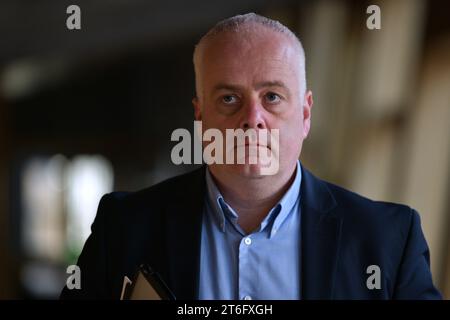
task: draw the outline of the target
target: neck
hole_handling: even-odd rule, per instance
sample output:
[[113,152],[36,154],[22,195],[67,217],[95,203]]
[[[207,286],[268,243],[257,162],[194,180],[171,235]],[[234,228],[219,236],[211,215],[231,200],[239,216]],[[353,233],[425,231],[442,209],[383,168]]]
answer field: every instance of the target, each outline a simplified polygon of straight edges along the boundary
[[266,217],[269,212],[280,200],[289,188],[295,178],[297,162],[292,166],[276,175],[259,177],[247,177],[237,174],[233,174],[217,168],[210,166],[210,171],[225,201],[235,210],[238,215],[238,223],[247,233],[252,231],[259,226],[262,220]]

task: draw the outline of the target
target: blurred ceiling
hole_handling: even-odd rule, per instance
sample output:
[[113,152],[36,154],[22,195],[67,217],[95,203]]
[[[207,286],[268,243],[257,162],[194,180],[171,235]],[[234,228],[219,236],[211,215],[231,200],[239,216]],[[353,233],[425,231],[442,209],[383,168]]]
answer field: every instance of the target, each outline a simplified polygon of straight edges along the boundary
[[[70,0],[1,0],[0,5],[0,36],[2,43],[0,54],[0,65],[9,63],[13,60],[26,58],[55,57],[65,57],[74,58],[97,55],[126,48],[145,45],[151,47],[162,45],[169,45],[173,42],[201,34],[205,29],[221,19],[234,14],[257,10],[269,6],[271,1],[263,0],[238,0],[216,1],[193,0],[189,1],[178,0],[160,1],[132,0]],[[70,30],[66,29],[67,7],[72,4],[77,4],[81,9],[81,30]],[[290,1],[277,1],[277,5]]]

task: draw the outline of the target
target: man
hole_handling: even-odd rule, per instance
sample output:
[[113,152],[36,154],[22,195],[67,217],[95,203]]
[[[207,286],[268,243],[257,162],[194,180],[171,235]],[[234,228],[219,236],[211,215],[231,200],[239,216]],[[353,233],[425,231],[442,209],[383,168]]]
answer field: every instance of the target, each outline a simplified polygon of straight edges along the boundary
[[[102,197],[91,234],[78,261],[81,271],[81,290],[63,289],[62,298],[105,298],[118,299],[121,293],[124,276],[132,277],[140,264],[146,263],[158,272],[178,299],[439,299],[440,295],[433,285],[429,265],[429,251],[421,230],[419,216],[413,209],[402,205],[372,201],[316,178],[298,162],[303,142],[309,132],[311,119],[312,93],[306,88],[304,51],[299,40],[291,31],[279,23],[255,14],[231,17],[219,23],[201,39],[194,52],[197,94],[193,101],[196,120],[202,121],[203,129],[217,128],[224,133],[228,129],[279,130],[279,141],[271,145],[257,144],[257,148],[278,154],[279,167],[275,174],[261,175],[263,163],[225,164],[214,163],[185,175],[176,177],[136,193],[113,193]],[[248,150],[253,146],[246,144],[240,147]]]

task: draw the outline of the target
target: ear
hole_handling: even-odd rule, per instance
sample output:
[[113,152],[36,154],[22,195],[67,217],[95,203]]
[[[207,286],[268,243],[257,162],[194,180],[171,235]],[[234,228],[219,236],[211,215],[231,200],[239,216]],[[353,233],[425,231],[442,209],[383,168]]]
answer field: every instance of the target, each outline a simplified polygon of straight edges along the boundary
[[313,104],[313,96],[311,90],[308,90],[305,94],[303,102],[302,110],[303,114],[303,138],[306,138],[308,135],[310,130],[311,120],[311,111]]
[[195,97],[192,99],[192,103],[194,108],[194,116],[196,121],[201,121],[202,119],[201,108],[199,100],[197,97]]

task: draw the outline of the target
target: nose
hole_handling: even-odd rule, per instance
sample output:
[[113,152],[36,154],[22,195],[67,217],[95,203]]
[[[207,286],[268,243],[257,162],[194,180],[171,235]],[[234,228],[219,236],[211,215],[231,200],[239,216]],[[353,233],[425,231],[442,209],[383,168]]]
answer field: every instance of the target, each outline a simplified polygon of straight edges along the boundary
[[240,122],[240,128],[244,130],[253,129],[263,129],[267,128],[264,118],[264,109],[258,101],[253,100],[246,104],[246,105],[243,109],[243,114],[242,118]]

